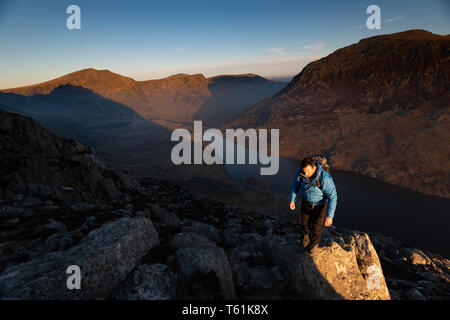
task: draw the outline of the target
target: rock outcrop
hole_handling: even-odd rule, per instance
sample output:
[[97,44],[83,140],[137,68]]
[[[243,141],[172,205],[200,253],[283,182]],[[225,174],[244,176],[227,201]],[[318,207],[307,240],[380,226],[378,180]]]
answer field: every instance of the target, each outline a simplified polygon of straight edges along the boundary
[[328,231],[323,234],[321,240],[321,245],[316,253],[312,256],[299,249],[301,241],[297,234],[293,234],[288,237],[271,236],[264,240],[263,246],[267,256],[287,277],[294,286],[299,298],[308,299],[345,299],[358,300],[362,299],[381,300],[391,299],[385,282],[381,266],[376,252],[367,234],[356,232],[346,232],[339,230],[344,236],[336,236]]
[[401,300],[446,300],[450,299],[450,260],[443,257],[437,254],[410,247],[406,244],[394,239],[378,233],[370,234],[374,246],[378,252],[385,276],[386,282],[390,291],[392,299]]
[[[12,299],[95,299],[107,297],[117,285],[123,281],[147,252],[159,243],[158,235],[150,220],[143,218],[122,218],[112,222],[108,223],[93,231],[81,240],[79,244],[65,251],[58,251],[43,255],[26,263],[8,268],[0,275],[0,297]],[[80,290],[69,290],[66,283],[68,278],[67,271],[71,265],[79,267],[82,273]]]
[[[202,294],[197,297],[203,299],[207,298],[214,299],[232,299],[236,298],[231,269],[225,251],[221,248],[214,245],[208,245],[204,246],[197,246],[181,248],[177,250],[176,257],[181,276],[185,278],[184,282],[188,290],[186,290],[185,297],[196,298],[197,292]],[[197,290],[190,291],[194,288],[200,288]]]
[[11,198],[17,194],[24,194],[64,200],[71,202],[112,202],[120,198],[129,197],[129,193],[139,189],[139,183],[129,175],[106,164],[95,155],[93,150],[85,147],[77,141],[61,139],[30,118],[0,110],[0,199],[6,199]]
[[169,300],[175,298],[175,287],[177,276],[170,269],[167,265],[161,264],[150,264],[152,265],[143,264],[136,267],[124,283],[113,296],[114,299],[121,300]]

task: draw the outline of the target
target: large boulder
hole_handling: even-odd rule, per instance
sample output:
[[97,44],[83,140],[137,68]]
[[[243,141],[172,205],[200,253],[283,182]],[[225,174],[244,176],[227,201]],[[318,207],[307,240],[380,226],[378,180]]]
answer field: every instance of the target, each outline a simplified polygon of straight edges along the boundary
[[180,295],[183,296],[183,291],[186,291],[188,297],[194,297],[200,299],[232,299],[236,298],[232,274],[225,251],[221,248],[214,245],[202,245],[200,246],[188,247],[178,249],[176,253],[177,264],[181,274],[181,280],[185,286],[179,291],[182,291]]
[[[19,265],[8,267],[0,276],[0,299],[101,299],[108,298],[114,288],[124,280],[140,261],[141,257],[145,255],[150,249],[159,244],[158,235],[150,219],[141,218],[122,218],[112,222],[104,224],[101,228],[94,230],[84,238],[76,245],[65,251],[53,252]],[[66,273],[67,268],[72,265],[78,266],[81,271],[81,289],[68,290],[67,281],[70,275]]]
[[295,233],[283,237],[274,235],[265,237],[263,244],[263,251],[266,257],[272,261],[282,272],[289,281],[300,299],[349,299],[353,300],[366,299],[390,299],[389,293],[377,254],[367,234],[354,231],[346,231],[341,229],[337,232],[324,229],[319,247],[315,253],[311,255],[300,248],[301,237]]
[[215,245],[214,241],[207,238],[199,234],[192,232],[187,232],[183,233],[180,233],[174,236],[171,242],[171,246],[178,249],[188,247],[200,246],[205,245],[210,245],[215,246]]
[[183,228],[184,231],[197,233],[217,242],[221,243],[224,239],[222,233],[213,226],[211,225],[199,222],[194,222],[191,226],[187,226]]
[[180,219],[172,212],[170,212],[160,206],[154,203],[151,207],[152,210],[154,215],[157,219],[161,221],[165,224],[169,226],[176,226],[180,224]]
[[175,298],[176,282],[176,275],[171,271],[167,265],[161,264],[154,264],[150,265],[142,264],[135,268],[131,274],[120,288],[118,292],[115,296],[116,299],[125,300],[167,300]]

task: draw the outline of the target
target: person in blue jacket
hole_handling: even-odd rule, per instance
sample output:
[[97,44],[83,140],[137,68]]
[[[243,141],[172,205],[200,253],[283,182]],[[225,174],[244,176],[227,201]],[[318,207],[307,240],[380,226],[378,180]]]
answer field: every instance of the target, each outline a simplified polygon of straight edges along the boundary
[[315,251],[318,246],[323,226],[328,227],[332,225],[337,203],[337,191],[333,180],[331,176],[327,171],[323,169],[319,162],[309,157],[305,157],[301,162],[300,167],[296,172],[292,185],[290,197],[290,209],[295,211],[295,200],[300,189],[301,203],[301,220],[303,240],[302,241],[302,247],[311,253]]

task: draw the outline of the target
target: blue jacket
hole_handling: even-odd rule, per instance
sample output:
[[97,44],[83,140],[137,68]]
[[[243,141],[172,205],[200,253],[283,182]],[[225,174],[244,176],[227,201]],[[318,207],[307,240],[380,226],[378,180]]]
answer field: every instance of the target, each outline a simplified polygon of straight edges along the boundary
[[[316,202],[316,204],[321,204],[328,200],[327,212],[327,216],[333,219],[337,203],[337,194],[335,185],[333,180],[329,173],[323,169],[321,165],[316,160],[317,171],[311,180],[305,177],[299,175],[302,168],[297,169],[292,185],[290,197],[290,201],[294,201],[301,186],[301,196],[307,201],[312,202]],[[318,178],[319,180],[321,188],[318,188],[315,183]]]

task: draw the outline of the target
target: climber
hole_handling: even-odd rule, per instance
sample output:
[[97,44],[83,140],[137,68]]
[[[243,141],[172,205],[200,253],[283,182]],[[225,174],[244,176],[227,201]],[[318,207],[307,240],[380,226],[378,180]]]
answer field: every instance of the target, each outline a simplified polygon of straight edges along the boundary
[[329,171],[329,167],[326,163],[326,159],[321,156],[305,157],[301,162],[300,167],[297,171],[292,184],[290,199],[290,209],[295,211],[295,200],[300,188],[301,206],[301,220],[303,240],[302,241],[302,247],[310,253],[313,254],[318,246],[323,226],[329,227],[333,224],[333,219],[337,203],[337,194],[335,185]]

